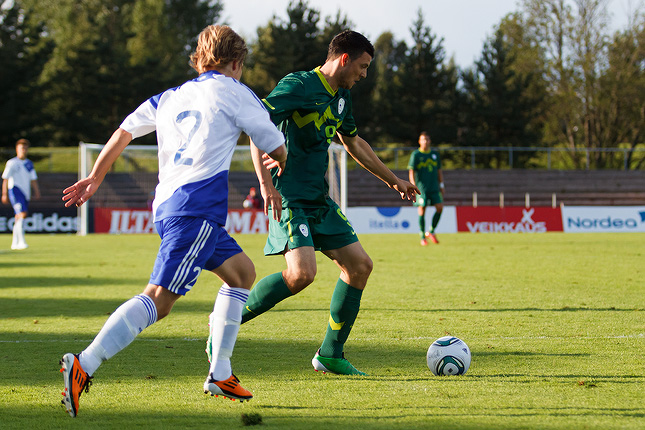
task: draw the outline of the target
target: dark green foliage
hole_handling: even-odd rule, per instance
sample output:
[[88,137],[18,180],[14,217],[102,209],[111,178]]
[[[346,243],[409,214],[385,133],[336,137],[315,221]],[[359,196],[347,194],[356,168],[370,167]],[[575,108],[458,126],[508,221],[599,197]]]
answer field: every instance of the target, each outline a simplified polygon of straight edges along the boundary
[[33,131],[39,129],[40,117],[36,114],[40,105],[38,98],[40,86],[38,82],[39,73],[52,50],[52,43],[43,36],[43,23],[35,20],[31,11],[24,8],[19,0],[13,2],[12,8],[0,9],[0,73],[0,134],[0,147],[5,146],[12,148],[17,139],[27,136],[33,140],[39,140],[39,135]]
[[[643,169],[641,158],[632,156],[645,140],[645,66],[645,16],[642,7],[634,9],[628,27],[609,36],[607,24],[607,0],[522,0],[517,11],[503,18],[483,47],[475,66],[461,70],[446,56],[442,40],[426,24],[420,10],[410,29],[410,37],[403,42],[386,31],[373,41],[376,53],[366,78],[352,89],[353,107],[360,135],[374,146],[415,147],[419,131],[429,131],[435,146],[549,148],[563,150],[570,168]],[[197,75],[187,61],[201,29],[218,21],[224,5],[218,0],[18,0],[6,3],[0,13],[0,146],[10,153],[17,137],[28,137],[35,146],[76,146],[79,141],[104,142],[130,111],[146,99]],[[324,63],[329,42],[338,32],[356,27],[341,11],[325,18],[309,0],[291,0],[284,15],[272,16],[257,31],[257,38],[247,41],[250,50],[242,80],[261,97],[266,96],[283,76],[293,71],[310,70]],[[490,158],[477,157],[477,168],[530,168],[540,163],[540,155],[529,151],[516,151],[512,160],[491,153]],[[470,158],[447,160],[452,167],[470,166]],[[136,143],[155,143],[154,135],[148,135]],[[595,151],[587,157],[587,148]]]
[[[4,11],[3,38],[14,38],[13,48],[3,43],[0,55],[15,58],[5,70],[13,75],[1,81],[19,84],[13,87],[20,97],[4,97],[4,87],[2,101],[8,103],[16,101],[5,110],[14,113],[15,119],[8,123],[12,128],[2,135],[12,137],[1,142],[4,147],[13,145],[13,137],[19,134],[27,135],[35,145],[58,146],[77,145],[79,141],[104,142],[127,114],[147,98],[196,76],[188,64],[188,55],[195,43],[197,34],[206,26],[216,22],[222,8],[219,1],[189,0],[118,0],[77,2],[70,0],[43,2],[25,0],[23,9],[14,8]],[[147,142],[154,143],[154,136],[148,136]]]
[[[466,71],[463,75],[463,80],[468,99],[465,106],[466,116],[464,139],[472,146],[515,147],[532,147],[539,138],[538,132],[532,127],[532,123],[539,110],[542,100],[533,96],[527,89],[531,87],[533,80],[539,79],[539,70],[523,73],[515,70],[516,57],[505,41],[502,30],[498,30],[493,38],[486,42],[481,59],[477,61],[474,69]],[[504,165],[508,160],[498,159],[496,154],[489,158],[482,157],[479,161],[481,167],[515,167]],[[520,153],[515,161],[521,166],[525,166],[527,162],[534,154],[529,151]]]

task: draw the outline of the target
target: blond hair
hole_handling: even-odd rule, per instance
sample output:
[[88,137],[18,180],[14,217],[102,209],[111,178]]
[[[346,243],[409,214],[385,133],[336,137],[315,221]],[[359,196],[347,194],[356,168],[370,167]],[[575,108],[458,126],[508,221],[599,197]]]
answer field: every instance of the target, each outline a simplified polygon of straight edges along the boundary
[[199,73],[223,66],[234,61],[243,63],[246,57],[248,50],[244,39],[229,27],[224,25],[210,25],[201,32],[198,37],[198,44],[196,50],[190,56],[190,65]]

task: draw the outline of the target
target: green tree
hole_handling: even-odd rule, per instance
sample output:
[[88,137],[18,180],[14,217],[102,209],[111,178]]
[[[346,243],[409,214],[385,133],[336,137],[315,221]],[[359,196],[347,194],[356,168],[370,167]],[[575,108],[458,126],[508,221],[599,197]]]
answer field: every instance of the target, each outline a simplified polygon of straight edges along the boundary
[[391,120],[398,122],[391,130],[393,138],[407,146],[416,144],[418,134],[422,131],[430,132],[435,145],[455,141],[460,117],[455,110],[456,103],[458,75],[457,70],[453,63],[445,65],[445,52],[443,46],[443,39],[438,39],[425,24],[422,12],[420,10],[410,29],[412,41],[408,47],[404,58],[396,73],[398,78],[393,84],[402,86],[398,97],[397,110]]
[[326,57],[327,45],[321,38],[323,31],[319,28],[320,14],[318,10],[309,7],[308,1],[300,0],[291,0],[287,9],[288,20],[273,16],[265,27],[261,27],[257,29],[258,38],[256,42],[251,44],[251,54],[246,66],[243,79],[260,97],[264,97],[273,89],[280,79],[289,73],[296,71],[310,70],[323,63]]
[[[526,55],[520,59],[520,53],[527,54],[517,45],[518,31],[516,17],[508,17],[497,29],[494,36],[487,40],[482,51],[482,57],[475,63],[475,67],[463,73],[464,88],[469,96],[465,109],[467,113],[465,139],[470,145],[479,146],[514,147],[528,147],[536,145],[540,137],[540,124],[535,120],[541,111],[543,92],[539,91],[542,68],[531,68],[530,64],[539,65],[539,63],[529,59]],[[490,153],[487,157],[478,157],[483,167],[506,167],[510,161],[507,154]],[[530,151],[522,151],[513,155],[513,167],[525,167],[534,153]]]
[[371,137],[370,142],[379,143],[389,143],[401,136],[408,134],[407,127],[398,121],[399,113],[402,108],[401,95],[403,91],[403,85],[401,81],[400,71],[405,60],[407,48],[405,42],[395,40],[392,32],[383,32],[374,43],[375,51],[375,57],[368,71],[368,76],[372,76],[374,83],[371,99],[369,103],[371,115],[368,121],[362,128],[366,128],[366,136]]
[[0,110],[3,114],[0,118],[0,133],[2,137],[0,147],[12,147],[18,138],[27,137],[35,144],[42,142],[43,136],[33,132],[42,121],[39,115],[38,102],[39,86],[37,80],[39,73],[51,52],[52,46],[42,35],[43,27],[42,23],[36,21],[34,15],[31,10],[24,8],[20,1],[14,1],[10,7],[0,9],[0,73]]
[[[48,1],[27,0],[45,23],[46,33],[54,45],[53,53],[41,71],[39,81],[42,86],[41,108],[44,118],[41,127],[52,145],[75,145],[80,141],[104,141],[111,131],[119,125],[125,115],[145,99],[167,88],[180,84],[193,74],[188,64],[187,54],[194,45],[195,37],[205,26],[215,22],[221,10],[220,1],[186,0],[64,0]],[[151,136],[146,140],[152,144],[155,138]]]
[[[616,140],[621,133],[616,122],[612,122],[607,112],[611,111],[611,98],[604,88],[616,87],[617,82],[610,82],[619,77],[621,73],[611,72],[611,61],[616,61],[616,56],[609,51],[607,0],[524,0],[523,7],[527,20],[527,31],[532,34],[547,64],[545,77],[550,104],[545,116],[545,143],[550,146],[563,146],[568,149],[573,168],[591,167],[595,168],[618,167],[613,153],[605,150],[614,148],[621,143]],[[588,149],[597,150],[587,154]],[[620,49],[628,49],[624,44]],[[609,59],[613,54],[614,60]]]
[[607,153],[608,165],[618,168],[623,167],[627,169],[632,168],[636,169],[645,167],[645,157],[634,159],[634,149],[645,144],[645,14],[636,14],[634,24],[630,29],[616,33],[608,49],[608,67],[604,75],[600,77],[600,90],[598,96],[598,115],[599,123],[607,126],[597,128],[597,141],[607,142],[607,147],[628,149],[626,159],[621,158],[623,154]]

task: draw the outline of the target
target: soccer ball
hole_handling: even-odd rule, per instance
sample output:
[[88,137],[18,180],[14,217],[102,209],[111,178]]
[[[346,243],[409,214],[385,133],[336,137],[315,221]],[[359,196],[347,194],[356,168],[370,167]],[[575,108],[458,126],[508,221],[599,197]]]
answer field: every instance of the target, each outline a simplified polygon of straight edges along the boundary
[[471,353],[469,347],[461,339],[451,336],[445,336],[438,339],[431,344],[427,352],[427,365],[434,375],[461,375],[466,373],[469,368],[471,361]]

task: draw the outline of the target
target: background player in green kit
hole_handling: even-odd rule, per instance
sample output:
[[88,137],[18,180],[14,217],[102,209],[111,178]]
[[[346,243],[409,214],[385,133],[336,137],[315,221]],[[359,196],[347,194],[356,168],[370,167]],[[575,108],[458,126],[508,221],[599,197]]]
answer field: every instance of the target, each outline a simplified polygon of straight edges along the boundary
[[283,78],[264,101],[273,121],[284,134],[289,155],[285,165],[265,158],[258,149],[252,146],[252,152],[265,203],[265,214],[271,211],[269,235],[264,251],[266,255],[284,255],[287,266],[286,270],[268,276],[259,281],[249,295],[242,318],[243,323],[270,309],[279,302],[301,291],[313,282],[317,271],[315,251],[320,251],[337,264],[341,271],[331,299],[330,316],[324,341],[312,360],[314,370],[339,374],[364,375],[344,358],[343,348],[359,310],[361,296],[373,267],[372,261],[363,248],[345,215],[329,196],[325,175],[328,165],[328,147],[336,135],[347,151],[358,163],[399,193],[402,199],[415,200],[418,189],[408,181],[399,178],[382,163],[365,140],[359,137],[353,116],[350,90],[356,82],[366,77],[374,52],[372,44],[361,34],[346,30],[331,41],[325,63],[312,71],[292,73]]
[[[443,195],[444,191],[443,174],[441,168],[441,159],[438,152],[430,149],[431,140],[429,134],[425,131],[420,133],[419,140],[418,140],[420,148],[412,153],[408,165],[410,182],[416,185],[421,192],[415,203],[418,208],[420,233],[422,246],[427,246],[427,238],[437,245],[438,241],[434,232],[439,222],[443,208]],[[428,205],[433,205],[436,211],[433,216],[431,227],[427,232],[425,228],[425,210]]]

